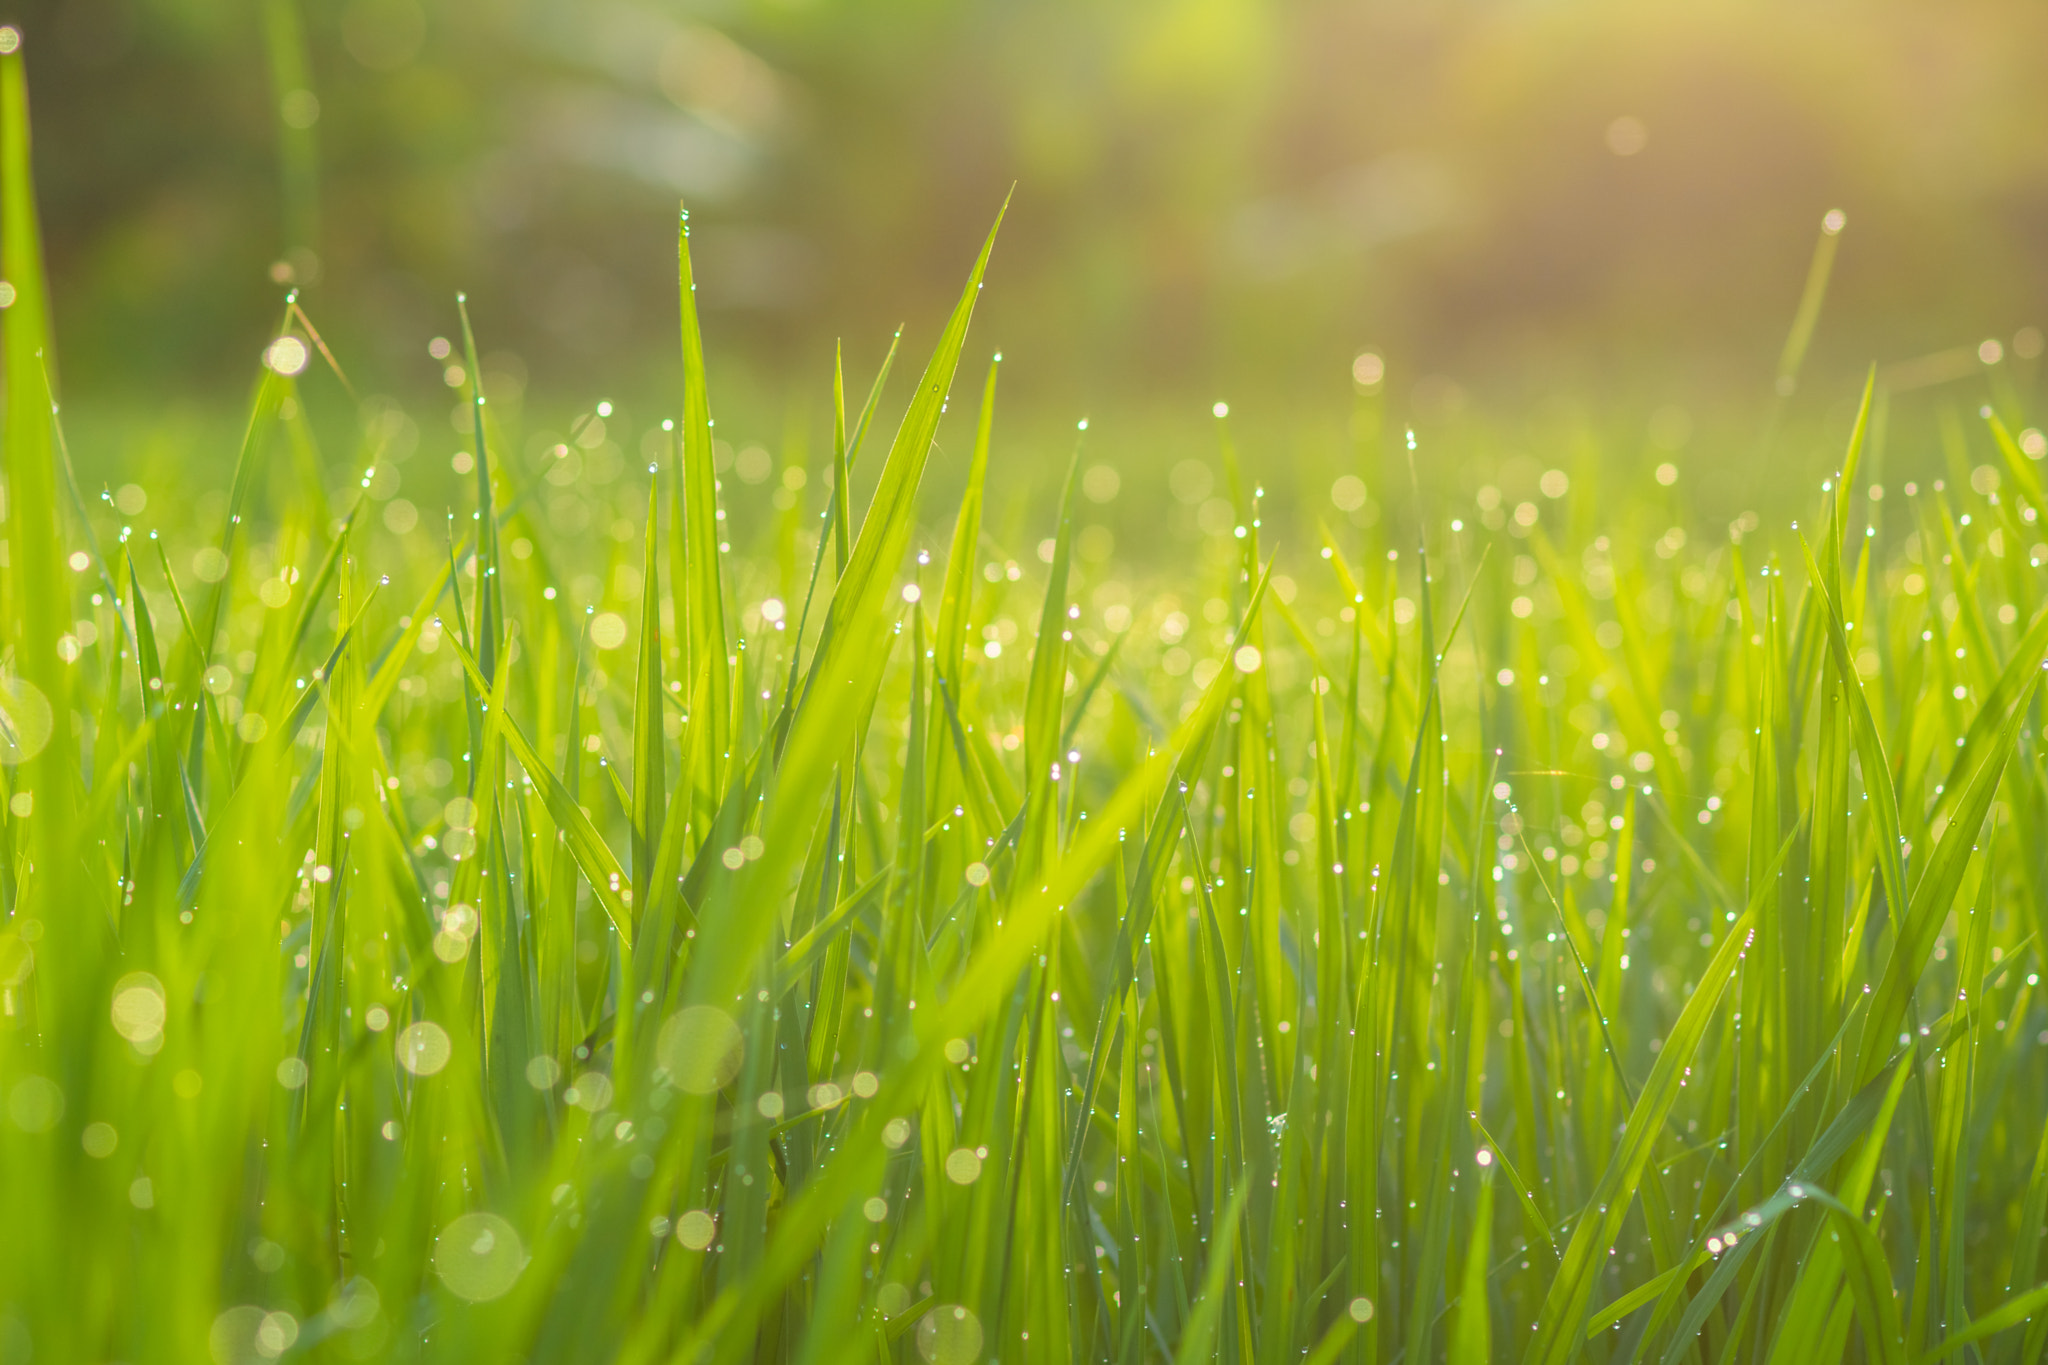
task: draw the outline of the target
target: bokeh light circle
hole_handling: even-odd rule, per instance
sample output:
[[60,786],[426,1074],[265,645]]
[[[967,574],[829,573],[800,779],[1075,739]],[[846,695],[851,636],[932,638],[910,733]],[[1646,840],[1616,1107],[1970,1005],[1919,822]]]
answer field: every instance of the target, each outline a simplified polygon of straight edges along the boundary
[[286,335],[277,338],[266,347],[264,354],[264,364],[278,375],[295,376],[304,370],[309,358],[309,352],[304,342],[296,336]]
[[452,1043],[445,1029],[431,1021],[419,1021],[400,1031],[396,1041],[396,1055],[399,1065],[414,1075],[424,1077],[435,1075],[446,1066],[452,1054]]
[[919,1323],[916,1334],[917,1349],[924,1360],[933,1365],[970,1365],[980,1354],[984,1339],[982,1325],[971,1311],[960,1305],[942,1305],[930,1311]]
[[19,676],[0,675],[0,764],[17,765],[35,758],[48,743],[53,733],[53,714],[49,703],[40,690]]
[[744,1042],[739,1027],[726,1013],[711,1005],[694,1005],[681,1010],[664,1023],[657,1041],[657,1057],[679,1088],[691,1094],[706,1095],[725,1087],[738,1073],[744,1053]]
[[527,1261],[518,1231],[505,1219],[492,1213],[479,1212],[461,1215],[445,1227],[437,1241],[433,1258],[436,1273],[450,1292],[470,1302],[486,1302],[503,1296],[514,1286]]
[[708,1211],[699,1209],[685,1212],[676,1220],[675,1235],[680,1244],[693,1251],[702,1251],[710,1246],[716,1234],[716,1221]]
[[7,1098],[7,1113],[14,1126],[26,1133],[41,1133],[53,1127],[63,1114],[65,1106],[64,1091],[53,1081],[42,1076],[30,1075],[15,1083]]
[[167,1016],[167,1008],[164,989],[159,980],[147,972],[134,972],[123,976],[116,984],[111,998],[110,1016],[115,1031],[132,1043],[149,1044],[162,1034]]

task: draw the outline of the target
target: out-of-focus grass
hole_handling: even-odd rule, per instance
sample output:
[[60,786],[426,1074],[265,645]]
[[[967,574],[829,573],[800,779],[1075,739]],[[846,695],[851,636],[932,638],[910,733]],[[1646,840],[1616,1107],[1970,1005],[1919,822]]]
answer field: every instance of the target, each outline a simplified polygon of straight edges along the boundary
[[272,264],[293,272],[366,389],[400,386],[457,288],[481,299],[485,350],[520,353],[540,380],[623,396],[669,357],[672,322],[660,225],[677,194],[691,199],[723,417],[743,417],[742,370],[780,380],[825,361],[834,335],[866,341],[895,321],[942,312],[954,283],[938,265],[1014,178],[1020,193],[1005,232],[1004,289],[984,301],[984,338],[1010,349],[1008,418],[1047,406],[1111,418],[1146,400],[1295,404],[1319,373],[1341,382],[1346,351],[1377,344],[1398,358],[1396,393],[1432,373],[1533,405],[1561,393],[1634,393],[1716,414],[1775,357],[1810,221],[1837,203],[1859,224],[1812,357],[1832,393],[1866,363],[2035,325],[2048,263],[2038,222],[2048,95],[2027,55],[2048,46],[2048,16],[2028,0],[1943,7],[1879,0],[1844,13],[1761,3],[1672,8],[1593,0],[1539,9],[1160,0],[1139,14],[1085,5],[882,7],[856,0],[739,0],[706,9],[642,0],[527,0],[516,7],[431,0],[270,0],[225,8],[125,0],[65,0],[25,14],[37,86],[42,190],[72,398],[150,404],[239,384],[249,317],[268,308]]
[[[555,428],[495,403],[465,314],[440,358],[468,406],[465,503],[443,522],[380,484],[411,416],[353,403],[294,302],[277,323],[225,497],[199,527],[152,520],[141,488],[80,495],[51,391],[19,57],[0,58],[0,263],[6,278],[5,812],[0,819],[0,1351],[6,1359],[1067,1360],[2034,1360],[2042,1344],[2039,1238],[2048,1197],[2047,1021],[2037,1003],[2048,808],[2041,757],[2043,447],[2016,391],[1952,434],[1947,480],[1880,483],[1882,393],[1867,389],[1841,457],[1814,468],[1798,524],[1685,533],[1688,477],[1669,459],[1617,480],[1559,454],[1532,464],[1532,489],[1410,496],[1339,474],[1322,535],[1268,527],[1257,457],[1230,439],[1175,466],[1198,549],[1111,568],[1079,514],[1113,477],[1080,448],[1047,523],[985,498],[999,379],[966,346],[988,247],[935,343],[913,341],[893,384],[834,376],[831,445],[804,462],[742,448],[726,487],[682,234],[682,386],[672,423],[594,407]],[[356,445],[324,449],[308,411],[348,405]],[[943,460],[960,499],[919,500]]]

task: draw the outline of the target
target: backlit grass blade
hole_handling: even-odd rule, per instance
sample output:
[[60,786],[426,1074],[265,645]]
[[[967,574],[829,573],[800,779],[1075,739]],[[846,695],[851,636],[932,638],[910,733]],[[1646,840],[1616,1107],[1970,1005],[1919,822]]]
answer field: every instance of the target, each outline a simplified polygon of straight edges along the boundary
[[478,666],[486,682],[496,682],[497,657],[504,614],[498,534],[498,516],[492,468],[492,453],[486,431],[484,377],[469,317],[466,296],[458,295],[457,301],[466,363],[468,368],[471,433],[474,444],[477,502],[475,617],[471,629]]
[[1967,1326],[1945,1338],[1916,1358],[1917,1362],[1929,1362],[1952,1358],[1966,1347],[2038,1317],[2048,1306],[2048,1283],[2013,1296],[1994,1309],[1978,1317]]
[[1465,1251],[1465,1262],[1446,1359],[1452,1365],[1485,1365],[1493,1359],[1487,1272],[1490,1257],[1493,1196],[1493,1172],[1483,1169],[1478,1174],[1479,1193],[1472,1217],[1472,1228]]
[[1524,1359],[1531,1364],[1567,1361],[1574,1352],[1597,1269],[1620,1226],[1650,1158],[1650,1154],[1721,994],[1750,940],[1757,917],[1753,907],[1734,921],[1672,1028],[1631,1113],[1615,1156],[1595,1187],[1592,1203],[1600,1212],[1580,1220],[1560,1262],[1560,1269],[1546,1296]]
[[1192,1365],[1210,1359],[1212,1346],[1225,1305],[1225,1283],[1231,1273],[1234,1252],[1237,1242],[1235,1231],[1244,1209],[1249,1187],[1241,1183],[1232,1193],[1210,1240],[1209,1260],[1204,1270],[1200,1294],[1182,1335],[1175,1365]]
[[984,386],[973,451],[949,549],[938,621],[934,636],[934,653],[940,685],[958,678],[964,649],[981,528],[983,496],[993,422],[995,391],[1000,358],[992,359]]
[[319,154],[313,120],[304,113],[309,106],[317,116],[318,105],[310,88],[310,56],[304,23],[296,0],[264,0],[261,10],[265,51],[268,61],[276,134],[279,140],[286,260],[316,247],[318,216]]
[[674,485],[676,502],[675,528],[683,543],[686,579],[675,586],[686,646],[683,659],[684,677],[705,677],[709,683],[708,701],[700,710],[700,720],[707,728],[707,752],[715,769],[721,771],[731,752],[727,718],[731,707],[726,664],[728,645],[716,486],[706,368],[689,240],[689,216],[686,206],[680,210],[678,229],[679,288],[683,391],[680,468]]
[[1865,1345],[1872,1359],[1886,1365],[1905,1365],[1908,1360],[1892,1276],[1877,1236],[1859,1214],[1820,1189],[1806,1188],[1804,1196],[1819,1203],[1831,1213],[1831,1224],[1842,1238],[1844,1277],[1851,1289]]
[[1823,304],[1844,222],[1843,214],[1831,209],[1824,218],[1799,303],[1777,365],[1776,388],[1781,398],[1793,392]]
[[1024,706],[1024,737],[1026,820],[1019,874],[1028,880],[1053,853],[1053,802],[1059,786],[1061,718],[1072,636],[1068,618],[1067,581],[1072,557],[1073,505],[1079,477],[1079,447],[1069,462],[1061,496],[1058,531],[1039,621]]
[[[527,740],[520,728],[502,708],[490,713],[486,723],[507,742],[519,764],[535,782],[552,819],[565,836],[569,850],[626,947],[632,946],[635,924],[623,893],[631,890],[625,871],[582,809]],[[472,685],[487,697],[482,671],[472,654],[460,642],[449,641]]]
[[[5,576],[9,634],[22,682],[36,689],[59,718],[69,714],[70,681],[57,656],[57,641],[66,628],[65,602],[51,587],[64,581],[58,537],[60,512],[51,425],[52,397],[44,385],[57,371],[50,350],[50,309],[31,162],[26,60],[17,35],[13,49],[0,57],[0,271],[14,291],[12,304],[0,315],[0,344],[5,382],[4,453],[7,482],[9,559]],[[49,842],[73,800],[70,767],[47,751],[16,774],[15,790],[37,791],[56,820],[38,823],[30,832],[49,860],[56,848]]]
[[1858,1086],[1869,1082],[1895,1044],[1895,1034],[1907,1010],[1921,971],[1934,948],[1934,935],[1955,906],[1955,898],[1975,849],[1978,832],[1988,814],[2042,670],[2028,663],[2024,683],[2003,724],[1999,744],[1992,748],[1960,796],[1955,816],[1929,856],[1927,866],[1914,889],[1889,958],[1866,1015],[1853,1075]]
[[[1877,840],[1876,857],[1888,904],[1897,916],[1908,905],[1896,795],[1892,783],[1892,769],[1876,729],[1875,720],[1852,660],[1841,612],[1832,599],[1822,596],[1832,659],[1845,691],[1866,793],[1872,798]],[[1807,563],[1817,582],[1821,576],[1813,568],[1810,550]]]
[[[1012,904],[1006,918],[957,979],[941,1008],[919,1011],[917,1044],[884,1081],[869,1112],[842,1159],[862,1163],[848,1168],[863,1176],[883,1150],[879,1144],[884,1125],[876,1115],[889,1113],[900,1095],[916,1094],[942,1055],[942,1040],[970,1034],[1004,997],[1001,984],[1015,980],[1028,958],[1034,955],[1053,916],[1099,872],[1118,844],[1118,833],[1153,803],[1180,756],[1206,738],[1216,724],[1231,687],[1220,675],[1172,740],[1123,781],[1078,838],[1047,871],[1039,891],[1025,890]],[[693,1331],[692,1340],[710,1340],[738,1315],[750,1322],[770,1291],[795,1272],[825,1228],[835,1204],[832,1190],[814,1186],[786,1207],[777,1239],[771,1243],[761,1278],[743,1294],[728,1290]]]
[[664,732],[662,648],[659,583],[660,539],[656,485],[650,480],[645,533],[642,598],[633,718],[633,873],[636,884],[644,888],[652,885],[654,850],[666,817],[666,750]]
[[[899,429],[855,547],[834,593],[812,686],[795,716],[762,820],[763,857],[747,863],[711,895],[720,903],[743,903],[765,895],[778,903],[807,843],[804,832],[841,754],[845,737],[868,706],[889,655],[872,642],[882,635],[889,574],[905,555],[912,529],[914,501],[994,240],[993,228]],[[765,936],[769,921],[708,915],[719,927],[700,935],[692,961],[693,998],[725,997],[745,975],[744,963]]]

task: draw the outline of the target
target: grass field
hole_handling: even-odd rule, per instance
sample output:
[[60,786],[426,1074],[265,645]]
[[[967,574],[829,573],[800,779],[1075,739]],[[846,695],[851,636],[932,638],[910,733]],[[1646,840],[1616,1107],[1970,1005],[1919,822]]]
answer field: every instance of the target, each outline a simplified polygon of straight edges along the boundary
[[[2048,1336],[2048,1013],[2038,1000],[2048,869],[2041,440],[2011,385],[1953,427],[1941,482],[1879,482],[1888,395],[1874,387],[1796,522],[1701,533],[1676,461],[1613,480],[1556,453],[1526,501],[1490,485],[1443,498],[1365,489],[1333,469],[1323,538],[1273,535],[1220,409],[1198,552],[1144,567],[1079,553],[1079,506],[1109,475],[1077,453],[1056,523],[1022,526],[983,503],[999,373],[968,340],[993,233],[914,385],[833,376],[831,450],[742,474],[779,492],[727,515],[684,231],[680,387],[671,424],[580,412],[536,455],[483,398],[476,339],[451,310],[448,382],[471,406],[464,505],[448,522],[374,494],[400,416],[364,407],[357,451],[324,454],[306,412],[350,391],[295,301],[270,335],[229,492],[204,525],[151,518],[144,489],[79,489],[52,392],[19,55],[0,58],[0,271],[7,279],[0,881],[0,1361],[1154,1361],[2036,1361]],[[329,463],[364,470],[349,498],[329,501]],[[957,506],[918,498],[940,458]]]

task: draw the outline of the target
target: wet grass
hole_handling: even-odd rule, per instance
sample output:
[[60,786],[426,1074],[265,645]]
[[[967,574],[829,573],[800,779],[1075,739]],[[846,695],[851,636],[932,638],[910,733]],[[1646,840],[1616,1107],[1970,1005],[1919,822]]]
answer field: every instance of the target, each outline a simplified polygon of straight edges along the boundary
[[[729,518],[683,231],[679,417],[637,430],[597,407],[537,443],[486,391],[466,313],[442,356],[469,423],[464,505],[447,524],[399,513],[380,475],[404,418],[355,401],[295,302],[277,323],[226,499],[203,527],[150,523],[144,496],[81,497],[53,403],[19,56],[0,59],[0,257],[6,280],[5,812],[0,819],[0,1360],[1183,1361],[2034,1361],[2048,1332],[2039,1239],[2048,1199],[2048,1015],[2037,1000],[2048,829],[2038,690],[2047,638],[2039,439],[2009,390],[1951,445],[1951,479],[1884,489],[1874,479],[1887,396],[1874,386],[1797,524],[1690,537],[1677,465],[1607,480],[1559,465],[1528,498],[1424,499],[1373,523],[1343,480],[1321,540],[1267,532],[1255,470],[1219,427],[1206,534],[1178,561],[1116,571],[1077,551],[1078,454],[1055,523],[1035,527],[984,506],[998,367],[960,373],[988,246],[910,390],[832,376],[832,449],[773,469],[780,493]],[[322,454],[307,407],[348,401],[362,444],[347,458]],[[966,470],[957,506],[918,497],[936,459]],[[584,464],[643,451],[646,474],[587,485]],[[367,471],[339,502],[322,485],[328,459]]]

